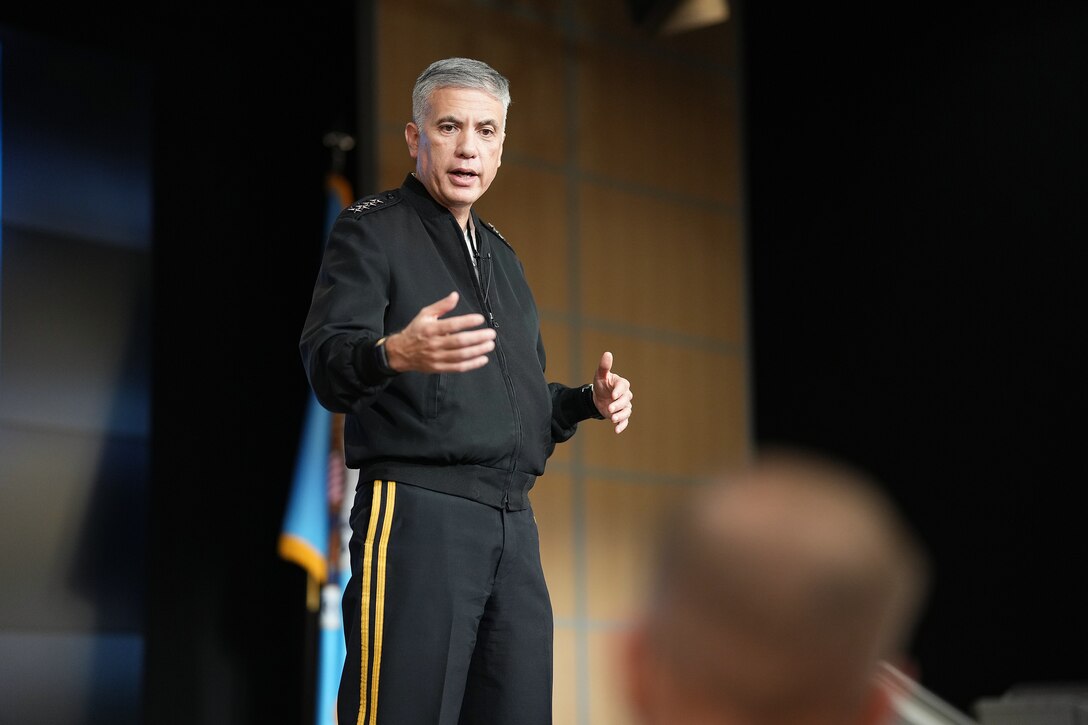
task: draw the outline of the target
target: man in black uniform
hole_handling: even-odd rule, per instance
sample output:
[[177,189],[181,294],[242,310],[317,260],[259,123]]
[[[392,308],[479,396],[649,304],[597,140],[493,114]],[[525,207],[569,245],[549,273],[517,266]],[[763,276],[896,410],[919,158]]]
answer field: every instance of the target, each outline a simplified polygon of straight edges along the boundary
[[537,530],[527,494],[556,444],[571,437],[582,419],[608,419],[619,434],[627,427],[632,410],[630,382],[612,372],[612,353],[604,352],[591,382],[578,388],[547,382],[537,309],[517,257],[505,239],[472,211],[472,204],[486,191],[500,166],[509,96],[508,80],[483,62],[455,57],[431,64],[418,78],[413,93],[413,118],[404,131],[415,169],[399,188],[362,199],[341,213],[329,238],[299,347],[314,392],[325,407],[344,414],[347,465],[361,469],[352,517],[352,576],[343,601],[348,652],[339,693],[338,722],[374,725],[531,725],[551,723],[552,613],[539,558]]

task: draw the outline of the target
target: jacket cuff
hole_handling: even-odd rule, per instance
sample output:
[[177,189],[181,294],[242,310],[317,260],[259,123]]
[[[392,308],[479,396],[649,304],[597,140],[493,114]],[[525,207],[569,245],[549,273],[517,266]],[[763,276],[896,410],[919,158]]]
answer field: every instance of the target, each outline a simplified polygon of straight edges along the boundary
[[374,341],[363,341],[356,345],[354,353],[354,366],[360,378],[365,384],[374,385],[380,384],[399,374],[398,372],[388,367],[384,346],[377,343],[384,341],[384,337]]
[[588,415],[584,417],[600,420],[606,419],[604,415],[601,415],[594,402],[593,397],[593,388],[592,384],[585,384],[580,389]]
[[592,385],[585,385],[578,388],[569,388],[565,390],[558,400],[560,420],[569,426],[586,419],[603,419],[593,402],[592,393]]

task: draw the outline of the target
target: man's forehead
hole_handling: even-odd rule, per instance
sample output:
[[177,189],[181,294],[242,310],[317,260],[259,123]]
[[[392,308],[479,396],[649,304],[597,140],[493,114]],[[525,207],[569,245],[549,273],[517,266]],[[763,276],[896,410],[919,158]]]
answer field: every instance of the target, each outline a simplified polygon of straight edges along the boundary
[[449,110],[447,106],[463,106],[476,103],[492,104],[497,117],[496,120],[501,120],[505,114],[502,101],[486,89],[472,87],[450,86],[441,86],[433,90],[427,98],[427,106],[429,110],[435,110],[436,100],[443,108],[439,111],[445,116]]
[[452,85],[443,85],[435,87],[431,92],[430,98],[433,98],[436,94],[443,93],[450,95],[469,95],[480,94],[501,105],[501,99],[491,91],[484,87]]

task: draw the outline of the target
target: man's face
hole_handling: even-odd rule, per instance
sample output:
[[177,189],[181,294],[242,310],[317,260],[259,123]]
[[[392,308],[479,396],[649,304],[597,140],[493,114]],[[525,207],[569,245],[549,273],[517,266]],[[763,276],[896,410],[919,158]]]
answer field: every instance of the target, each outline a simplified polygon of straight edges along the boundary
[[411,157],[416,160],[416,175],[436,201],[447,207],[462,224],[466,223],[470,206],[485,192],[494,178],[500,164],[504,137],[504,111],[502,103],[484,91],[464,88],[439,88],[431,94],[421,128],[413,122],[407,124],[405,134]]

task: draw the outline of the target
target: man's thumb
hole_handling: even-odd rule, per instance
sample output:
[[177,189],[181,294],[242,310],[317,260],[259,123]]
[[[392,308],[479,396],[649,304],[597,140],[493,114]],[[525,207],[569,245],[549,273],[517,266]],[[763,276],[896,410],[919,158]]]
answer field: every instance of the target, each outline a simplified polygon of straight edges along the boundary
[[436,317],[440,317],[455,308],[459,299],[459,293],[454,291],[445,297],[433,303],[426,308],[427,313]]
[[607,376],[611,369],[613,362],[613,354],[610,352],[604,352],[600,360],[596,377],[603,381],[607,381]]

